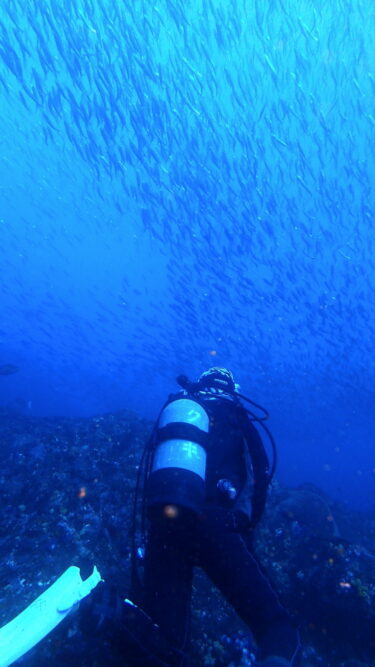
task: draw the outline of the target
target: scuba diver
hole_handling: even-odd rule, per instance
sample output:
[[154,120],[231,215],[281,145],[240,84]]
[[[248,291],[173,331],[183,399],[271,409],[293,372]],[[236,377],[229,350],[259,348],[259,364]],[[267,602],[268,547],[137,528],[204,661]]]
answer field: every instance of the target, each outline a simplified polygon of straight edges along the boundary
[[[268,487],[275,469],[276,453],[273,437],[262,421],[269,416],[264,409],[240,394],[231,372],[224,368],[214,367],[201,374],[197,382],[191,382],[184,375],[176,379],[183,390],[171,396],[163,407],[148,443],[140,466],[133,520],[132,588],[123,617],[126,664],[153,667],[159,665],[186,666],[188,657],[190,609],[193,569],[197,566],[203,570],[249,628],[257,644],[256,665],[265,667],[290,666],[296,664],[300,646],[298,633],[257,561],[252,545],[254,529],[263,512]],[[253,422],[263,426],[271,441],[275,460],[271,467],[260,436]],[[258,417],[243,406],[242,398],[265,412],[265,417]]]
[[[169,397],[162,409],[144,451],[139,468],[133,512],[131,578],[129,598],[121,596],[117,587],[104,582],[96,567],[88,578],[82,580],[79,569],[72,565],[42,595],[11,621],[0,629],[0,667],[7,667],[33,647],[80,604],[78,643],[62,649],[64,664],[75,664],[83,659],[86,664],[149,667],[187,667],[190,627],[190,602],[194,567],[202,568],[247,626],[257,645],[256,663],[250,654],[242,651],[240,663],[260,667],[295,667],[299,652],[298,633],[259,564],[253,550],[253,533],[264,509],[267,492],[276,466],[276,449],[271,433],[262,421],[269,416],[264,409],[240,393],[231,372],[224,368],[214,367],[203,373],[195,383],[182,376],[176,379],[182,390]],[[271,467],[258,430],[253,423],[263,427],[270,440],[274,452]],[[264,413],[263,417],[257,416],[243,405],[244,400]]]

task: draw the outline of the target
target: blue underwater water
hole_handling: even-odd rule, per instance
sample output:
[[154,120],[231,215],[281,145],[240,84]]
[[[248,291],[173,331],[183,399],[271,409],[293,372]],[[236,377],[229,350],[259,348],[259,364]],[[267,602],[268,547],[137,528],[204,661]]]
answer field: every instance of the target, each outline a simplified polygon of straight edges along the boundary
[[0,405],[31,415],[87,416],[129,407],[148,419],[154,418],[167,394],[176,389],[175,378],[181,372],[193,378],[212,364],[231,368],[244,393],[270,409],[270,425],[279,447],[278,478],[288,484],[311,481],[351,506],[374,507],[375,241],[375,146],[374,0],[157,0],[3,0],[0,10]]

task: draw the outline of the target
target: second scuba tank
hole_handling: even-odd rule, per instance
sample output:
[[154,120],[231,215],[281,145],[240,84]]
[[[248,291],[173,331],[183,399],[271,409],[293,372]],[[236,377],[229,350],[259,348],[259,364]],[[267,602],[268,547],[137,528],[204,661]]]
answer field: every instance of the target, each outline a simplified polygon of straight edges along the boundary
[[146,492],[148,511],[153,515],[158,514],[170,517],[177,516],[182,508],[196,513],[200,511],[205,495],[206,450],[209,428],[209,417],[203,406],[190,398],[179,398],[167,404],[160,416],[151,465],[151,471],[147,481]]

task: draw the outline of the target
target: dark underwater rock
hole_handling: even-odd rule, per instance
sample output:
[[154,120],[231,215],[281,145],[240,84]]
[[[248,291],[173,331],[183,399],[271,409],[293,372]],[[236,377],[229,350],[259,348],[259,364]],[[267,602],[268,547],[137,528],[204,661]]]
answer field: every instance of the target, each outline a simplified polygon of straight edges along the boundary
[[[327,664],[346,665],[349,658],[371,661],[375,660],[375,544],[374,517],[352,513],[331,501],[318,489],[305,488],[285,489],[276,483],[270,496],[266,513],[258,532],[257,552],[261,561],[274,581],[287,607],[291,610],[302,627],[304,635],[329,657]],[[345,528],[351,513],[350,524],[358,527],[351,530],[353,541],[347,538]],[[364,543],[371,545],[372,551]]]

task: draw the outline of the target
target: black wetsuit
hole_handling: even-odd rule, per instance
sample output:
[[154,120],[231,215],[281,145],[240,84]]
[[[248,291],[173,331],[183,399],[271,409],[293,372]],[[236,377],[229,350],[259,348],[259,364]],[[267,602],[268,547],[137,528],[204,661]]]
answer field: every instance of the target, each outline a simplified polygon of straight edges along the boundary
[[[198,518],[181,520],[167,519],[150,522],[146,547],[142,607],[150,616],[176,651],[175,657],[164,663],[143,659],[143,665],[166,664],[182,665],[188,648],[193,567],[200,566],[252,631],[258,646],[260,660],[274,654],[293,662],[299,646],[298,634],[256,559],[252,547],[252,528],[263,509],[267,487],[267,460],[259,434],[239,402],[222,399],[203,398],[199,399],[210,416],[210,438],[207,450],[206,479],[206,502]],[[219,479],[229,479],[238,494],[232,500],[217,488]]]

